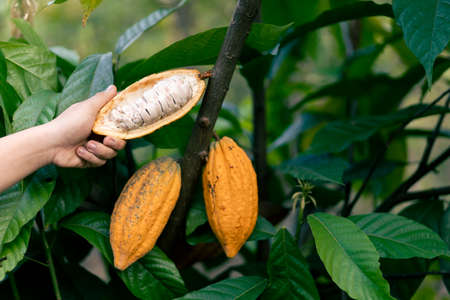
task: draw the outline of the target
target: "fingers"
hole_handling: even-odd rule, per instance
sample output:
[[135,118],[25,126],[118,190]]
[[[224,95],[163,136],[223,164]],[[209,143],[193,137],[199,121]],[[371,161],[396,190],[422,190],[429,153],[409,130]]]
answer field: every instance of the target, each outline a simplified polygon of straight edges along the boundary
[[80,158],[86,162],[85,166],[99,167],[104,165],[106,162],[106,160],[100,158],[95,155],[87,150],[84,146],[80,146],[77,150],[77,154]]
[[97,112],[102,107],[109,101],[117,94],[117,90],[115,86],[114,85],[110,85],[107,89],[102,92],[100,92],[95,95],[87,100],[93,105]]
[[90,140],[86,145],[87,150],[93,154],[97,157],[101,159],[106,160],[114,158],[117,154],[117,152],[113,149],[103,144],[96,141]]
[[125,147],[126,143],[126,140],[116,139],[112,137],[108,136],[104,138],[103,143],[105,145],[117,151],[121,150]]
[[77,149],[77,154],[84,162],[83,167],[99,167],[105,164],[107,159],[108,160],[113,158],[117,155],[117,151],[121,150],[125,147],[126,143],[124,140],[118,139],[113,138],[108,136],[104,138],[103,144],[99,142],[92,140],[88,141],[85,145],[81,146]]

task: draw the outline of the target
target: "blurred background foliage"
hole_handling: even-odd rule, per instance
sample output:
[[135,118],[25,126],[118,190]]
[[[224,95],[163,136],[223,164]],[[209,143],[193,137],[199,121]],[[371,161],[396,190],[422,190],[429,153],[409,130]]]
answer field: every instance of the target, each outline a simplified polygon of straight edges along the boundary
[[[266,82],[268,127],[268,164],[275,167],[290,157],[294,157],[308,148],[314,135],[321,126],[319,121],[301,134],[297,142],[277,148],[276,143],[288,126],[305,117],[304,112],[328,114],[337,119],[344,117],[347,113],[344,101],[334,101],[347,95],[319,95],[319,100],[307,104],[300,110],[287,111],[303,99],[324,86],[341,80],[344,75],[369,78],[372,73],[397,79],[419,63],[401,38],[392,38],[401,31],[391,18],[373,17],[326,27],[308,34],[280,67],[279,73]],[[52,5],[45,8],[47,0],[41,0],[34,21],[34,28],[50,47],[59,46],[76,51],[80,60],[92,54],[113,51],[117,39],[127,28],[156,9],[173,6],[179,1],[171,0],[104,0],[89,18],[86,27],[81,26],[82,8],[79,0],[69,0],[62,5]],[[146,33],[120,56],[120,65],[139,59],[146,58],[182,38],[216,27],[228,26],[236,1],[208,0],[191,0],[187,4]],[[372,194],[366,194],[367,198],[376,198],[380,193],[386,195],[404,178],[413,172],[421,155],[427,139],[411,137],[394,141],[387,154],[388,158],[406,163],[406,167],[394,169],[383,181],[377,179],[370,187]],[[297,26],[313,19],[325,10],[354,2],[353,0],[324,0],[302,1],[302,9],[278,8],[290,2],[263,0],[262,22],[283,25],[291,23]],[[240,72],[236,72],[224,105],[236,112],[243,130],[240,136],[235,130],[232,135],[247,150],[251,150],[252,114],[251,92]],[[358,95],[359,105],[359,115],[363,116],[385,108],[388,99],[381,97],[374,105],[372,96],[365,93],[379,93],[382,97],[395,92],[401,87],[387,80],[384,86],[377,83],[373,90],[364,85]],[[448,185],[450,174],[450,160],[440,166],[439,173],[431,173],[414,186],[412,190]],[[345,69],[357,49],[361,54],[375,48],[380,49],[371,69]],[[430,299],[430,290],[438,291],[442,299],[449,299],[439,277],[428,276],[414,299]],[[0,0],[0,40],[8,40],[12,29],[9,17],[9,1]],[[450,70],[447,70],[424,96],[423,101],[429,102],[447,89],[450,82]],[[401,102],[400,107],[416,104],[423,94],[424,79],[416,83]],[[432,116],[413,121],[407,128],[420,129],[432,129],[439,116]],[[357,155],[373,157],[381,141],[371,141],[375,147],[355,145]],[[142,164],[149,160],[147,147],[136,147],[134,152],[137,165]],[[353,213],[366,213],[372,210],[372,201],[359,201]],[[431,157],[448,147],[448,138],[437,140]],[[216,127],[220,134],[230,131],[230,124],[220,118]],[[450,128],[450,121],[447,117],[442,127],[448,135]],[[292,217],[282,223],[292,230]],[[448,48],[440,56],[450,58]],[[347,90],[358,90],[358,86],[350,85]],[[168,150],[160,149],[158,155],[165,155]],[[377,4],[388,3],[392,1],[376,0]],[[357,36],[352,36],[354,28],[359,28]],[[277,200],[288,203],[289,197]],[[395,211],[401,211],[405,206],[398,206]],[[386,43],[390,38],[395,41]]]

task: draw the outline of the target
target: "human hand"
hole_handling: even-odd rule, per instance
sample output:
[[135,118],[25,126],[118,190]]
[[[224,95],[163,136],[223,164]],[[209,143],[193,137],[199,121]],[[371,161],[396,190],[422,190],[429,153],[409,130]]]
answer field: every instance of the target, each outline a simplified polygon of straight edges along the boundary
[[112,85],[107,90],[103,91],[84,101],[72,105],[62,113],[55,119],[47,124],[53,132],[54,144],[52,156],[52,162],[61,167],[76,167],[80,168],[91,167],[98,167],[104,165],[108,159],[115,157],[118,151],[124,148],[126,143],[124,140],[112,138],[108,136],[104,138],[102,143],[92,140],[87,140],[91,132],[98,111],[110,100],[117,94],[116,87]]

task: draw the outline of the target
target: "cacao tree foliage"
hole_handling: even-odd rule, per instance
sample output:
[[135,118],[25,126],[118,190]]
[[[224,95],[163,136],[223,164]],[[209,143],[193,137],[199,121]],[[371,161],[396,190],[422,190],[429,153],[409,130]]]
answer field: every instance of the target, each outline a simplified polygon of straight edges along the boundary
[[[248,34],[233,77],[246,85],[247,93],[228,95],[220,110],[214,130],[218,136],[230,136],[242,146],[253,160],[260,190],[259,214],[255,229],[235,260],[226,258],[208,223],[199,177],[184,218],[182,237],[173,249],[166,249],[160,244],[124,271],[115,270],[109,236],[110,216],[115,202],[126,181],[145,163],[165,155],[179,159],[185,154],[200,104],[181,119],[145,137],[129,141],[125,150],[100,169],[73,170],[46,166],[0,194],[0,299],[64,299],[419,299],[425,293],[429,299],[444,299],[450,290],[450,171],[448,163],[450,130],[448,120],[450,95],[450,0],[394,0],[390,1],[324,0],[261,0],[259,13]],[[86,99],[114,83],[119,90],[149,74],[180,67],[211,69],[219,55],[228,30],[227,26],[210,27],[160,46],[158,51],[144,53],[136,60],[128,59],[127,52],[160,25],[162,21],[184,16],[182,10],[201,0],[181,0],[152,11],[144,12],[145,18],[133,20],[123,34],[102,36],[111,41],[111,48],[81,57],[75,50],[48,43],[28,21],[16,17],[9,20],[20,33],[20,37],[0,40],[0,137],[51,121],[72,104]],[[102,26],[101,21],[87,18],[109,4],[101,0],[80,0],[80,26]],[[69,5],[70,1],[35,1],[38,8]],[[232,1],[235,6],[248,1]],[[87,263],[92,255],[98,259]]]

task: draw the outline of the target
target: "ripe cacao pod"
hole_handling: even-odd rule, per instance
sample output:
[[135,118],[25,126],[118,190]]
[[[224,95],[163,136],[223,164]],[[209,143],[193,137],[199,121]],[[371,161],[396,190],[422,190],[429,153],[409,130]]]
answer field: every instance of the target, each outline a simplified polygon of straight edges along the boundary
[[148,134],[180,118],[189,112],[200,99],[205,89],[206,85],[201,73],[197,70],[191,69],[176,69],[150,75],[134,83],[119,93],[100,110],[93,127],[94,132],[101,135],[107,135],[122,139],[131,139],[140,137]]
[[256,175],[251,162],[244,150],[239,147],[231,138],[225,137],[219,141],[211,144],[208,160],[202,176],[203,192],[207,215],[210,226],[224,249],[226,255],[229,257],[235,256],[251,234],[257,221],[258,209],[258,192]]
[[179,164],[171,158],[167,157],[163,157],[149,163],[135,172],[126,184],[119,197],[115,205],[111,219],[110,230],[110,241],[114,256],[114,264],[116,268],[123,270],[143,256],[152,249],[163,230],[177,201],[181,186],[181,173]]

